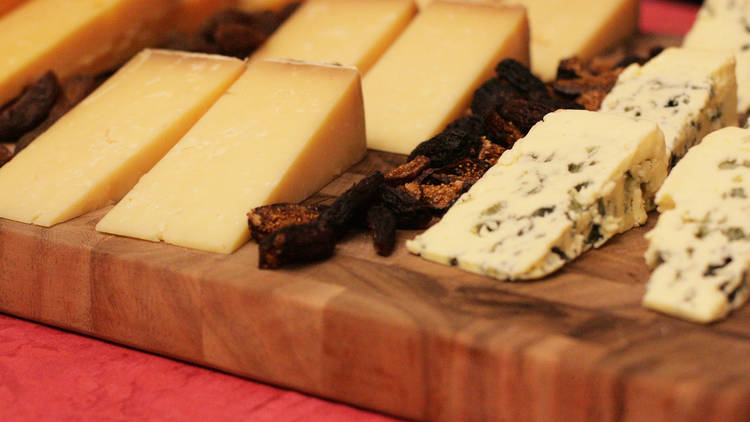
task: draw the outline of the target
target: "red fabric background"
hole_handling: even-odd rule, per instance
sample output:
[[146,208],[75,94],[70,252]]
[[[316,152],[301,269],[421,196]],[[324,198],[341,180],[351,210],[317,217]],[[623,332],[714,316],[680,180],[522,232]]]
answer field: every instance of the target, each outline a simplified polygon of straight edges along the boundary
[[[260,384],[221,373],[171,360],[6,316],[0,315],[0,420],[8,422],[32,420],[79,421],[87,420],[108,421],[136,420],[141,421],[173,420],[188,421],[228,420],[261,422],[270,421],[389,421],[393,419],[347,406]],[[665,1],[642,0],[641,26],[644,32],[682,34],[691,26],[697,7]]]

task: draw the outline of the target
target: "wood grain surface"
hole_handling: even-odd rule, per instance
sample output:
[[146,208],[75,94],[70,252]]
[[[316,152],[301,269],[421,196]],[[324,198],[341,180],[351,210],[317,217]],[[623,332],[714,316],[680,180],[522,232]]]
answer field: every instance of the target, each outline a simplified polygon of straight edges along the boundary
[[[504,283],[428,262],[407,253],[402,243],[415,232],[401,232],[397,251],[387,259],[375,254],[367,234],[354,234],[339,245],[333,260],[271,272],[257,269],[257,246],[249,243],[230,257],[97,233],[94,228],[107,208],[48,229],[0,219],[0,311],[282,386],[411,419],[442,421],[750,421],[750,310],[744,308],[725,322],[701,327],[647,311],[639,305],[649,273],[642,257],[646,244],[641,235],[656,221],[652,215],[648,225],[612,239],[604,248],[590,252],[553,276],[537,282]],[[368,173],[400,163],[404,157],[370,151],[366,159],[309,200],[325,202]]]

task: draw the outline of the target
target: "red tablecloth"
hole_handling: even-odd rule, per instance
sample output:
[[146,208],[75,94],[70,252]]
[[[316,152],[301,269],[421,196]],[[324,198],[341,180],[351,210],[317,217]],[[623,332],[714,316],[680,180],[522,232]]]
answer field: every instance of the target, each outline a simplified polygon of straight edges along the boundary
[[[207,421],[211,420],[278,421],[389,421],[393,419],[347,406],[260,384],[206,369],[156,356],[6,316],[0,315],[0,421],[43,420],[66,421],[95,420],[99,421],[154,420]],[[685,34],[694,19],[696,7],[666,1],[642,0],[641,26],[644,32],[676,34]]]

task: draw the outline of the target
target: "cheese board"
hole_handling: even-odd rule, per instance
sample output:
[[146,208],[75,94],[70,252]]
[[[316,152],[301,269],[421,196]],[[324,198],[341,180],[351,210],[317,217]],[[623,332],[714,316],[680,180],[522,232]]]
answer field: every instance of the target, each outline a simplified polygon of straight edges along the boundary
[[[645,310],[640,304],[649,272],[642,257],[646,247],[643,234],[656,222],[652,214],[647,225],[616,237],[602,248],[590,252],[552,276],[537,282],[504,283],[421,260],[407,252],[402,244],[417,232],[401,232],[395,254],[385,259],[374,254],[368,235],[354,235],[338,245],[334,259],[317,264],[266,272],[257,268],[257,244],[250,243],[228,256],[96,233],[94,227],[109,207],[48,229],[0,219],[0,311],[231,373],[411,419],[423,420],[710,421],[742,421],[750,417],[750,368],[744,356],[750,351],[750,311],[743,309],[724,322],[707,326],[690,324]],[[370,151],[365,159],[308,201],[318,202],[334,197],[370,172],[389,169],[405,160],[402,156]]]
[[[367,234],[351,234],[340,243],[332,260],[270,272],[258,269],[258,246],[251,242],[229,256],[103,234],[94,228],[111,207],[106,207],[48,229],[0,219],[0,308],[2,312],[285,387],[416,420],[557,420],[574,421],[747,420],[750,416],[750,380],[744,357],[750,348],[747,310],[738,311],[729,320],[708,326],[690,324],[647,311],[640,304],[650,272],[642,258],[647,245],[642,235],[656,224],[655,212],[645,226],[618,236],[550,276],[535,282],[505,283],[428,262],[409,254],[403,244],[419,232],[400,231],[395,254],[386,258],[376,255]],[[404,162],[405,156],[369,151],[366,158],[306,201],[310,203],[329,202],[354,183],[377,170],[385,172]],[[641,35],[627,49],[647,52],[652,46],[679,44],[680,39]]]

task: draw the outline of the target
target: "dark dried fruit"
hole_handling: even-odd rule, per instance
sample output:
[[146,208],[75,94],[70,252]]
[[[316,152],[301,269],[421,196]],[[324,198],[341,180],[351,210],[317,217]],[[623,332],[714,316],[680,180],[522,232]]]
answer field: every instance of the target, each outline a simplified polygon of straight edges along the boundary
[[598,111],[601,107],[602,102],[608,93],[608,91],[598,90],[592,90],[584,93],[578,97],[577,102],[583,106],[586,110],[593,111]]
[[247,214],[250,231],[252,238],[258,242],[262,241],[265,237],[287,226],[311,223],[319,217],[322,211],[321,206],[281,203],[254,208]]
[[600,90],[608,92],[610,91],[616,82],[619,72],[615,71],[611,71],[602,74],[582,77],[583,78],[560,80],[556,81],[553,86],[555,91],[556,92],[564,95],[573,97],[592,90]]
[[481,118],[485,118],[490,113],[503,104],[512,99],[518,98],[522,98],[521,94],[505,79],[494,78],[487,81],[476,90],[473,97],[471,105],[471,112]]
[[487,139],[483,139],[483,145],[478,157],[481,160],[487,163],[491,166],[496,164],[502,154],[506,149],[501,146],[491,142]]
[[15,153],[16,155],[56,122],[60,118],[80,102],[102,83],[105,78],[104,76],[94,77],[86,75],[77,75],[66,80],[62,85],[60,94],[45,120],[30,131],[26,132],[16,143]]
[[385,177],[387,182],[392,185],[400,185],[411,181],[418,177],[425,170],[430,167],[430,158],[420,155],[389,172]]
[[367,219],[368,225],[372,231],[373,237],[373,244],[377,253],[382,256],[387,256],[391,254],[395,246],[396,232],[396,218],[394,212],[382,205],[375,205],[368,210],[367,215]]
[[492,142],[507,148],[511,148],[515,142],[523,136],[523,134],[513,123],[502,118],[497,111],[494,111],[488,115],[485,121],[485,125],[487,129],[487,133],[486,138]]
[[447,125],[443,131],[445,132],[464,133],[468,136],[477,138],[481,138],[485,131],[483,119],[476,115],[465,115],[455,120],[451,123]]
[[561,60],[558,66],[556,79],[561,80],[574,79],[582,77],[585,75],[589,75],[588,69],[585,69],[584,63],[577,57],[571,57],[566,59]]
[[270,34],[267,34],[255,27],[247,25],[233,23],[219,24],[213,35],[215,44],[218,48],[218,52],[222,54],[239,58],[244,58],[248,56],[264,43]]
[[461,130],[454,130],[452,131],[444,131],[427,141],[420,143],[411,153],[407,159],[409,161],[420,155],[426,156],[430,159],[432,167],[440,167],[460,159],[475,156],[477,155],[481,148],[481,138],[469,135]]
[[465,187],[465,183],[459,180],[447,184],[431,185],[425,184],[421,185],[421,200],[429,205],[434,210],[441,213],[446,211],[458,198],[466,189]]
[[0,145],[0,167],[1,167],[10,160],[13,156],[9,148],[4,145]]
[[[438,180],[442,183],[450,181],[461,180],[468,186],[472,185],[483,176],[490,166],[482,160],[469,158],[458,161],[437,170],[428,177],[434,180]],[[443,178],[440,176],[451,176],[447,178]]]
[[498,111],[502,118],[513,123],[524,136],[530,130],[533,125],[542,120],[545,115],[556,110],[557,107],[548,103],[517,99],[507,103],[501,108]]
[[266,269],[274,269],[289,264],[320,260],[330,257],[334,253],[336,236],[329,226],[317,221],[309,224],[289,226],[277,231],[263,239],[259,245],[259,268]]
[[385,182],[385,178],[379,171],[358,182],[337,198],[331,206],[322,213],[320,219],[330,227],[336,237],[341,237],[355,221],[355,217],[364,213],[367,208],[372,204]]
[[428,207],[403,190],[392,186],[384,185],[381,191],[380,198],[382,204],[393,212],[396,218],[397,227],[403,229],[421,229],[427,227],[432,217],[431,213]]
[[532,74],[530,70],[523,64],[513,59],[504,59],[496,66],[495,70],[499,78],[507,80],[510,84],[523,94],[526,98],[534,100],[541,100],[549,98],[549,93],[545,84],[539,78]]
[[415,199],[420,200],[422,195],[421,188],[421,183],[417,181],[414,181],[403,185],[399,188],[403,190]]
[[14,100],[4,106],[0,112],[0,142],[16,142],[23,134],[32,129],[46,119],[60,92],[59,82],[54,73],[49,71],[34,83],[26,87],[22,93]]

